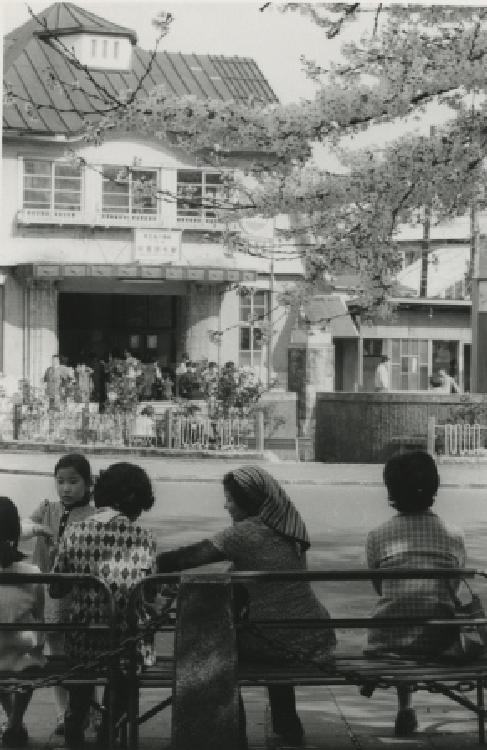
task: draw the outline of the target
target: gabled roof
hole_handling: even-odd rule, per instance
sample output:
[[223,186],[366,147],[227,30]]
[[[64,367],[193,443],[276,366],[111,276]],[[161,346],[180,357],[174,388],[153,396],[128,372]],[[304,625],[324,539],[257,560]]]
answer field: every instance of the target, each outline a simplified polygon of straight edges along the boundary
[[[4,85],[15,94],[3,107],[3,126],[5,135],[10,130],[44,134],[76,135],[84,128],[83,115],[88,115],[90,120],[96,119],[95,103],[99,112],[101,108],[93,85],[82,71],[77,70],[43,39],[42,29],[36,20],[32,19],[25,24],[9,33],[4,40]],[[157,86],[164,85],[169,93],[181,96],[190,95],[203,99],[246,101],[252,99],[267,103],[277,102],[277,98],[254,60],[250,58],[174,53],[163,52],[158,53],[140,91],[141,98]],[[69,28],[73,34],[85,31],[129,36],[134,44],[137,39],[133,31],[109,22],[70,3],[56,3],[37,15],[46,19],[49,29],[61,31]],[[150,60],[150,52],[134,46],[132,52],[132,70],[126,71],[92,69],[93,78],[109,90],[116,92],[135,89]],[[54,79],[69,82],[78,81],[77,88],[48,85],[47,71],[52,71]],[[28,115],[29,110],[34,111],[35,117]]]
[[11,32],[4,37],[4,71],[8,68],[26,43],[34,36],[46,36],[56,34],[76,34],[84,32],[92,34],[102,34],[106,36],[119,36],[129,38],[133,45],[137,43],[137,35],[133,30],[108,21],[91,12],[71,3],[61,2],[53,4],[39,13],[24,24]]

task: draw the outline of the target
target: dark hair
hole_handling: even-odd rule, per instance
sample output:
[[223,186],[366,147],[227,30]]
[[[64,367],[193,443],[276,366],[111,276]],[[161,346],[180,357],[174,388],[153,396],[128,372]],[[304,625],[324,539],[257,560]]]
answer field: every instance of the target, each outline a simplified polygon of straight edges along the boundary
[[26,556],[17,549],[21,531],[21,524],[17,508],[11,499],[4,496],[0,496],[0,565],[3,569],[10,567],[11,563],[23,560]]
[[433,505],[439,485],[439,477],[435,461],[430,454],[423,451],[413,451],[392,457],[386,464],[384,468],[383,477],[388,491],[389,503],[401,513],[419,513],[425,511]]
[[381,355],[380,361],[383,363],[389,361],[389,357],[386,355]]
[[141,512],[150,510],[154,503],[154,499],[151,482],[146,472],[140,466],[126,462],[120,462],[111,465],[105,470],[100,472],[94,488],[94,501],[96,507],[103,507],[107,506],[118,510],[132,521],[139,517]]
[[75,470],[85,482],[86,488],[84,498],[87,504],[90,500],[91,492],[92,476],[90,463],[83,454],[71,453],[62,456],[55,465],[54,472],[55,478],[61,469],[66,469],[70,468]]
[[234,501],[239,507],[250,515],[258,515],[261,506],[264,498],[260,501],[249,494],[242,485],[235,480],[233,471],[229,471],[224,476],[222,481],[224,489],[229,493]]
[[443,381],[440,375],[432,375],[430,379],[430,383],[432,387],[439,387],[443,385]]

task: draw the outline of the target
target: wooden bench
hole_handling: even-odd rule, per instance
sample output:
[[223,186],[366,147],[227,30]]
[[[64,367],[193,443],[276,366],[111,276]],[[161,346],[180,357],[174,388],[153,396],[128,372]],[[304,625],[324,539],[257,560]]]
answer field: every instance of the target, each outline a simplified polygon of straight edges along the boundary
[[[226,588],[223,575],[218,588],[218,576],[209,579],[208,574],[203,574],[198,582],[198,570],[190,573],[179,595],[174,656],[159,657],[155,666],[133,676],[134,693],[129,715],[129,743],[133,750],[137,747],[138,726],[156,713],[158,706],[141,717],[138,712],[138,697],[141,689],[158,687],[173,689],[173,719],[183,713],[186,724],[191,724],[190,712],[200,712],[195,723],[206,724],[208,740],[206,745],[204,726],[198,745],[198,749],[233,750],[237,747],[238,715],[232,714],[230,720],[221,724],[222,705],[237,705],[235,696],[239,688],[271,685],[328,686],[356,685],[374,688],[394,688],[401,685],[410,685],[415,692],[421,690],[441,694],[477,715],[479,744],[485,744],[485,722],[487,711],[484,701],[484,689],[487,678],[487,656],[472,663],[459,663],[443,660],[429,661],[393,656],[379,658],[356,654],[348,655],[337,652],[336,658],[328,666],[300,663],[278,666],[237,664],[234,630],[227,621],[227,644],[220,631],[208,652],[198,650],[205,640],[205,625],[201,618],[205,610],[205,597],[212,582],[219,590],[218,602],[205,611],[214,622],[231,609],[231,601],[224,603]],[[226,582],[241,583],[258,580],[275,582],[300,578],[316,581],[341,581],[392,578],[472,578],[481,571],[444,569],[404,569],[373,571],[361,570],[327,571],[230,573]],[[436,627],[460,623],[458,619],[392,618],[378,620],[370,617],[338,618],[310,623],[313,627],[331,627],[337,630],[340,644],[340,628],[396,627],[400,625],[427,624]],[[194,738],[179,726],[173,731],[172,750],[189,750]],[[211,680],[219,679],[222,684],[229,673],[235,675],[224,696]],[[211,742],[212,732],[223,739],[220,747]],[[262,628],[276,626],[276,622],[254,623]],[[194,709],[195,695],[200,695],[202,707]],[[289,621],[286,626],[303,626],[303,621]],[[189,687],[193,703],[184,699]],[[160,704],[161,708],[172,702],[170,698]],[[215,667],[220,664],[221,675]],[[192,631],[185,636],[184,629]]]
[[[446,569],[409,569],[253,572],[211,571],[197,569],[177,574],[150,577],[140,585],[179,582],[177,617],[173,623],[161,620],[160,629],[176,631],[174,655],[159,658],[155,666],[138,673],[135,659],[129,660],[131,690],[125,726],[122,726],[122,741],[135,750],[138,746],[138,727],[172,702],[172,750],[236,750],[238,743],[238,690],[242,687],[275,685],[328,686],[356,685],[389,688],[407,684],[414,689],[442,694],[477,715],[479,743],[485,744],[485,720],[487,713],[484,700],[484,690],[487,679],[487,658],[477,659],[474,663],[428,662],[399,657],[373,658],[360,654],[342,654],[339,650],[335,659],[326,666],[301,662],[288,666],[253,665],[237,664],[236,627],[233,609],[233,589],[235,584],[297,580],[324,581],[349,581],[398,578],[473,579],[481,571]],[[56,675],[63,675],[55,683],[64,685],[86,683],[109,686],[109,695],[114,696],[117,687],[113,661],[107,660],[97,668],[82,665],[82,670],[74,675],[62,658],[52,657],[45,667],[28,674],[0,672],[0,685],[7,688],[16,688],[26,680],[39,688]],[[448,619],[402,618],[376,619],[361,617],[309,621],[306,626],[337,629],[340,642],[339,628],[389,627],[425,623],[433,626],[458,625],[459,620]],[[172,696],[163,700],[141,716],[139,709],[140,691],[146,688],[165,688],[172,691]],[[0,575],[0,585],[24,582],[50,582],[52,578],[80,579],[74,576],[4,574]],[[86,626],[22,623],[0,623],[0,630],[26,629],[31,630],[88,629]],[[255,621],[257,628],[275,627],[275,622]],[[303,620],[284,622],[288,627],[303,626]],[[114,743],[114,723],[110,721],[110,749]],[[136,586],[132,593],[132,603],[138,598]],[[110,629],[111,624],[95,628]],[[114,715],[110,706],[109,717]]]

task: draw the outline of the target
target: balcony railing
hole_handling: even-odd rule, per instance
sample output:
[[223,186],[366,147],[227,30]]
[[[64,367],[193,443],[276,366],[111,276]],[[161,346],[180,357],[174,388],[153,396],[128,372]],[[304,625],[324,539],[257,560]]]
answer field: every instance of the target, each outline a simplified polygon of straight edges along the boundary
[[163,220],[160,214],[156,213],[129,213],[110,211],[104,211],[96,214],[94,222],[95,225],[122,227],[146,227],[144,226],[161,227],[167,225]]
[[183,216],[177,215],[177,225],[184,228],[192,228],[196,229],[207,228],[221,229],[223,226],[222,222],[214,217],[207,217],[203,215]]
[[[54,209],[44,209],[22,208],[17,213],[17,223],[22,224],[52,224],[63,225],[67,224],[112,227],[170,227],[173,222],[157,213],[130,213],[111,211],[98,212],[94,215],[83,211]],[[221,229],[223,225],[217,218],[203,215],[195,215],[193,216],[177,216],[176,225],[181,228],[194,229]]]
[[79,210],[53,209],[23,208],[18,211],[17,216],[18,223],[23,224],[82,224],[86,222],[83,212]]

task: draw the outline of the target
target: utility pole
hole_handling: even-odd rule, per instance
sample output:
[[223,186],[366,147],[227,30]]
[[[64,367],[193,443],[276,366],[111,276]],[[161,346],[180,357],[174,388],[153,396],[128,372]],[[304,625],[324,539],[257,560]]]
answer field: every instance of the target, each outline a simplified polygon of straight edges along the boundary
[[272,377],[272,364],[273,342],[273,319],[274,297],[275,271],[275,250],[276,228],[276,220],[274,216],[273,221],[273,226],[271,252],[270,265],[269,294],[269,312],[267,320],[268,320],[268,345],[267,368],[267,386],[268,388]]
[[427,297],[428,289],[428,281],[429,261],[430,245],[431,223],[431,206],[425,206],[425,214],[423,224],[423,232],[421,248],[421,262],[420,285],[419,297]]
[[[487,392],[487,369],[481,360],[481,347],[480,343],[482,339],[481,330],[485,338],[486,329],[484,320],[486,316],[487,306],[486,292],[487,280],[481,278],[481,267],[485,277],[487,277],[486,258],[480,256],[480,251],[477,201],[473,199],[470,210],[470,263],[471,311],[472,344],[471,349],[471,392]],[[485,250],[481,256],[485,256]]]

